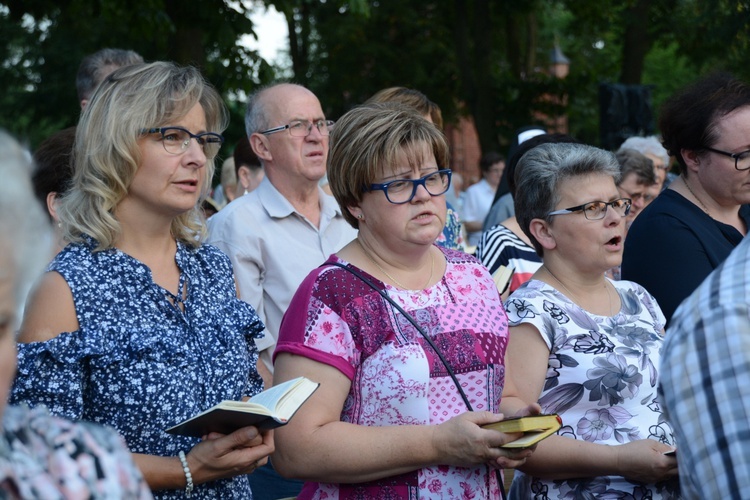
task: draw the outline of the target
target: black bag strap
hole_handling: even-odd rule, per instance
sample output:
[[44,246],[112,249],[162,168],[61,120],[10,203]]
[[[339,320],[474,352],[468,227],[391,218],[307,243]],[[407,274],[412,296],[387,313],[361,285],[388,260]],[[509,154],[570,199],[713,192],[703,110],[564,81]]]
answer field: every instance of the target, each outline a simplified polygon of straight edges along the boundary
[[456,386],[458,391],[468,410],[473,411],[471,403],[462,388],[454,372],[438,348],[417,321],[387,294],[383,289],[379,288],[370,280],[357,270],[343,264],[336,262],[329,262],[320,267],[331,265],[347,270],[361,280],[380,295],[394,308],[406,318],[417,330],[435,352],[446,369],[452,380]]
[[[353,268],[337,262],[328,262],[320,266],[332,265],[343,269],[353,274],[374,290],[410,322],[427,342],[437,355],[449,374],[469,412],[474,410],[468,398],[462,388],[455,374],[445,358],[432,340],[414,318],[389,296],[383,289],[379,288],[370,280],[361,273]],[[495,472],[502,499],[505,500],[507,497],[500,469],[495,469]]]

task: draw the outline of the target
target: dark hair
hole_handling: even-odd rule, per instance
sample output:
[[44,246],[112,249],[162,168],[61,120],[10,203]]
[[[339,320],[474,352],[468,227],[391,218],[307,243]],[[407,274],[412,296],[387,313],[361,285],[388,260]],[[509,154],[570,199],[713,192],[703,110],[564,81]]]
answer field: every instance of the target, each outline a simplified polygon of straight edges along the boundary
[[681,150],[704,151],[707,146],[713,146],[718,138],[716,126],[719,121],[728,114],[739,108],[750,105],[750,86],[726,72],[717,72],[700,79],[680,91],[665,102],[661,109],[659,123],[663,143],[669,154],[677,159],[680,173],[686,173],[687,169]]
[[244,137],[239,140],[234,150],[233,154],[235,173],[238,173],[240,168],[244,166],[252,170],[256,170],[262,168],[260,160],[252,149],[248,137]]
[[620,166],[620,176],[618,185],[625,180],[628,175],[635,174],[637,178],[637,183],[647,186],[651,186],[656,183],[656,177],[652,160],[634,149],[622,148],[615,153],[616,158]]
[[73,126],[54,133],[41,143],[34,153],[34,162],[36,166],[32,178],[33,187],[35,196],[42,205],[47,213],[47,197],[49,193],[57,193],[57,196],[61,196],[68,186],[73,174],[73,170],[71,160],[77,127]]
[[[518,145],[513,155],[506,164],[505,173],[508,179],[508,186],[511,197],[515,197],[517,181],[515,174],[517,163],[526,152],[539,145],[549,143],[573,143],[577,144],[581,142],[566,134],[555,133],[553,134],[541,134],[531,138]],[[493,203],[499,198],[496,193],[496,197]]]
[[492,166],[500,162],[504,162],[505,158],[499,153],[494,151],[490,151],[483,155],[480,160],[479,164],[481,172],[485,172],[489,171]]
[[107,75],[116,69],[125,66],[144,62],[143,58],[137,53],[131,50],[118,49],[114,48],[105,48],[85,57],[80,64],[76,77],[76,88],[79,101],[90,98],[94,91]]

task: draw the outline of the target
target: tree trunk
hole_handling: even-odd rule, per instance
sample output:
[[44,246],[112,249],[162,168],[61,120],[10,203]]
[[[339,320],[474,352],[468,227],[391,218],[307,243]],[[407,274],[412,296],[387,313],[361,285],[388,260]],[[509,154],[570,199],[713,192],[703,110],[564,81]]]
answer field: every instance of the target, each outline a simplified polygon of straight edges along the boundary
[[651,0],[637,0],[624,14],[626,23],[623,44],[622,69],[620,82],[627,84],[641,84],[645,58],[651,46],[649,31]]

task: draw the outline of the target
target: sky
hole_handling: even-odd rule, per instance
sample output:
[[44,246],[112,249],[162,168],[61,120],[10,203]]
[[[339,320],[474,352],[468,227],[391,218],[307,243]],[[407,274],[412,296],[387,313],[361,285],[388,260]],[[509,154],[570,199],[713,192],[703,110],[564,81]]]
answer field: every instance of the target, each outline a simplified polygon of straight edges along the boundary
[[240,40],[249,47],[258,50],[263,58],[270,63],[276,62],[279,55],[279,51],[288,51],[288,30],[284,16],[274,9],[267,9],[259,7],[251,16],[259,40],[255,40],[252,36],[246,35]]

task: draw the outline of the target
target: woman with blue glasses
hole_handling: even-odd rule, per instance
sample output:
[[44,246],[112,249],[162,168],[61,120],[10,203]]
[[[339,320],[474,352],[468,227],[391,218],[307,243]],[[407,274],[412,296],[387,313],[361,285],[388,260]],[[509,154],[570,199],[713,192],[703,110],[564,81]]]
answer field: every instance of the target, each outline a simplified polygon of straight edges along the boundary
[[505,302],[511,328],[506,364],[523,401],[540,403],[543,412],[560,414],[563,426],[557,435],[540,442],[534,454],[514,477],[510,498],[678,498],[677,459],[663,454],[673,449],[673,432],[662,416],[656,390],[665,318],[653,297],[642,287],[634,282],[608,280],[604,272],[621,263],[626,221],[632,200],[620,196],[615,181],[621,172],[614,154],[582,144],[540,144],[523,155],[516,168],[515,208],[518,222],[542,259],[542,267]]
[[[275,431],[276,451],[272,462],[282,475],[307,480],[299,498],[499,498],[501,485],[496,469],[517,467],[533,450],[510,451],[500,446],[517,436],[484,429],[480,425],[500,420],[504,403],[513,400],[514,389],[506,376],[503,359],[507,338],[507,320],[495,283],[485,268],[472,256],[434,244],[446,220],[445,193],[450,185],[447,144],[440,130],[408,107],[391,104],[372,104],[353,109],[338,120],[331,136],[327,171],[332,190],[349,223],[359,231],[358,237],[308,276],[296,293],[282,323],[275,358],[275,380],[282,381],[304,375],[322,384],[286,426]],[[538,406],[525,407],[520,401],[516,405],[522,414],[538,411]]]

